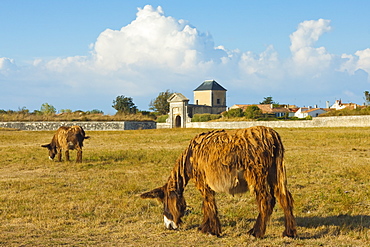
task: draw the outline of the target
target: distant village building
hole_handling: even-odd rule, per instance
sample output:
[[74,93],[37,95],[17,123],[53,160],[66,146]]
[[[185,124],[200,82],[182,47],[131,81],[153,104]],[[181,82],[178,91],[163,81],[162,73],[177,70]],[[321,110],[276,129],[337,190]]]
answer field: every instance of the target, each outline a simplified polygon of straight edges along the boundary
[[305,118],[308,116],[314,117],[318,117],[319,115],[327,112],[327,111],[321,108],[304,107],[298,108],[297,106],[293,105],[283,105],[275,106],[272,104],[249,104],[245,105],[239,104],[237,104],[232,106],[231,105],[230,109],[235,109],[240,108],[244,111],[249,106],[256,105],[262,112],[262,114],[274,115],[274,117],[285,117],[283,116],[292,117]]
[[340,100],[336,100],[334,104],[329,108],[331,109],[340,110],[345,108],[352,109],[356,109],[361,106],[355,103],[342,103],[342,101]]
[[[189,104],[189,99],[180,93],[174,93],[169,97],[168,101],[170,104],[169,116],[167,122],[171,128],[186,127],[186,123],[191,122],[191,118],[196,114],[202,114],[206,113],[213,114],[219,114],[227,110],[226,101],[226,92],[227,90],[214,80],[206,80],[193,91],[194,95],[194,104]],[[294,105],[255,104],[235,104],[228,109],[235,109],[239,108],[244,111],[249,106],[255,105],[261,110],[263,114],[273,115],[275,117],[292,117],[305,118],[309,116],[313,117],[317,117],[321,114],[325,113],[330,110],[338,110],[346,108],[355,109],[362,106],[354,103],[344,103],[340,100],[336,100],[334,104],[329,108],[328,101],[327,104],[327,108],[307,107],[303,107],[299,108]]]
[[258,107],[262,112],[262,114],[274,115],[276,117],[282,117],[287,116],[289,117],[294,116],[294,111],[291,110],[297,107],[296,106],[284,105],[275,106],[272,104],[236,104],[232,106],[228,109],[235,109],[239,108],[243,110],[244,111],[248,106],[252,106],[254,105]]
[[208,80],[210,81],[205,81],[198,87],[194,91],[194,105],[192,105],[193,110],[194,108],[193,114],[204,113],[218,114],[226,110],[227,106],[226,105],[226,89],[224,88],[214,80]]
[[317,117],[321,114],[326,113],[327,111],[321,108],[302,107],[301,107],[295,112],[294,116],[300,118],[305,118],[309,116],[313,117]]
[[189,104],[189,99],[180,93],[175,93],[170,96],[168,100],[170,104],[170,108],[169,117],[166,121],[170,124],[171,128],[182,127],[180,128],[186,127],[186,123],[190,121],[194,114],[202,114],[206,113],[215,114],[219,114],[227,109],[226,102],[226,89],[224,88],[214,80],[207,80],[194,90],[194,104]]

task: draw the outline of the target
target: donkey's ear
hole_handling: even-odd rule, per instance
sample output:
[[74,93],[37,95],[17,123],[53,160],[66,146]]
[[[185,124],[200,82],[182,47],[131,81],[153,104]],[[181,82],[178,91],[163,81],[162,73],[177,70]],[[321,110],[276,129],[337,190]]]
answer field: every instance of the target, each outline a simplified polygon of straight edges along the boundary
[[141,198],[145,199],[150,198],[155,199],[159,199],[161,202],[164,198],[164,194],[165,196],[164,190],[164,186],[162,187],[160,187],[152,190],[148,192],[146,192],[140,195],[141,197]]

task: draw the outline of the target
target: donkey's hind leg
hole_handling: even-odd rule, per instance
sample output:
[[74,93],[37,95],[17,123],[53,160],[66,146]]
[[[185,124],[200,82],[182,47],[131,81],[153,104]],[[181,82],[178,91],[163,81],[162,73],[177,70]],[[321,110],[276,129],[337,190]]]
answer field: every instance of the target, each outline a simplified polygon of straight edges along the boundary
[[202,233],[208,233],[213,235],[220,236],[221,232],[221,226],[220,221],[218,217],[218,212],[215,200],[215,192],[212,190],[207,186],[204,188],[198,188],[200,191],[203,197],[203,221],[199,229]]
[[257,238],[263,238],[265,234],[267,224],[273,211],[273,209],[276,203],[276,200],[270,188],[262,187],[264,188],[256,188],[256,197],[259,213],[259,214],[255,223],[253,227],[248,233],[252,235]]
[[285,217],[285,229],[283,233],[283,236],[291,237],[293,238],[297,236],[296,223],[295,216],[294,218],[293,211],[293,199],[291,193],[286,189],[285,188],[286,193],[282,193],[278,192],[277,195],[280,204],[283,209]]
[[82,148],[78,147],[77,150],[77,156],[76,161],[77,163],[81,163],[82,161]]

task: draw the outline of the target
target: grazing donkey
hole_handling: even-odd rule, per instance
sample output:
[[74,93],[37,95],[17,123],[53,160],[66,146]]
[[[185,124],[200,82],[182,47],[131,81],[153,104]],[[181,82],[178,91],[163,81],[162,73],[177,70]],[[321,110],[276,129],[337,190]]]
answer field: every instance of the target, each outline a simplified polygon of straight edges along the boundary
[[77,157],[76,162],[82,162],[82,150],[84,138],[88,140],[89,136],[85,136],[85,133],[82,127],[75,125],[70,127],[64,126],[60,127],[56,132],[53,137],[51,143],[43,145],[41,145],[49,150],[49,157],[52,161],[57,154],[58,161],[60,162],[62,158],[62,150],[66,151],[65,152],[65,158],[68,162],[70,160],[69,155],[69,150],[77,149]]
[[199,228],[201,232],[219,236],[222,232],[215,199],[215,192],[224,192],[232,194],[248,192],[256,196],[259,214],[253,227],[248,233],[258,238],[264,237],[268,221],[273,211],[277,198],[285,213],[285,229],[282,236],[297,237],[296,222],[293,213],[293,198],[287,187],[285,167],[283,162],[284,148],[278,133],[270,128],[259,126],[245,129],[225,131],[226,130],[216,130],[200,134],[191,140],[189,145],[178,159],[165,185],[148,192],[142,194],[141,198],[156,198],[164,204],[164,222],[166,227],[170,229],[177,229],[185,212],[186,204],[183,194],[189,180],[193,179],[203,198],[203,221]]

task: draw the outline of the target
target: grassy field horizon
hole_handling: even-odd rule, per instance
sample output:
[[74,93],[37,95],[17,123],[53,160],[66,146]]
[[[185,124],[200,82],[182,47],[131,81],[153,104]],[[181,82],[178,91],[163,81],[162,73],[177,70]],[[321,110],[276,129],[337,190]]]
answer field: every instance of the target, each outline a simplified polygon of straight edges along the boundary
[[253,226],[257,213],[255,199],[249,193],[235,196],[217,194],[217,201],[223,233],[220,238],[200,233],[197,229],[202,220],[201,197],[190,180],[185,192],[189,213],[183,218],[184,222],[178,231],[168,231],[163,226],[162,206],[156,200],[144,200],[139,197],[141,193],[163,185],[166,181],[177,158],[196,134],[206,131],[201,129],[177,129],[118,131],[85,131],[90,138],[84,142],[83,163],[75,163],[76,151],[70,152],[71,162],[59,162],[49,161],[46,149],[41,148],[41,144],[49,143],[54,131],[0,131],[0,246],[177,246],[366,246],[370,246],[370,128],[320,128],[294,129],[276,128],[281,136],[286,150],[285,161],[287,167],[288,185],[295,201],[294,211],[297,221],[299,238],[295,239],[281,237],[284,227],[283,212],[278,204],[275,209],[266,231],[266,238],[256,239],[248,235],[247,231]]

